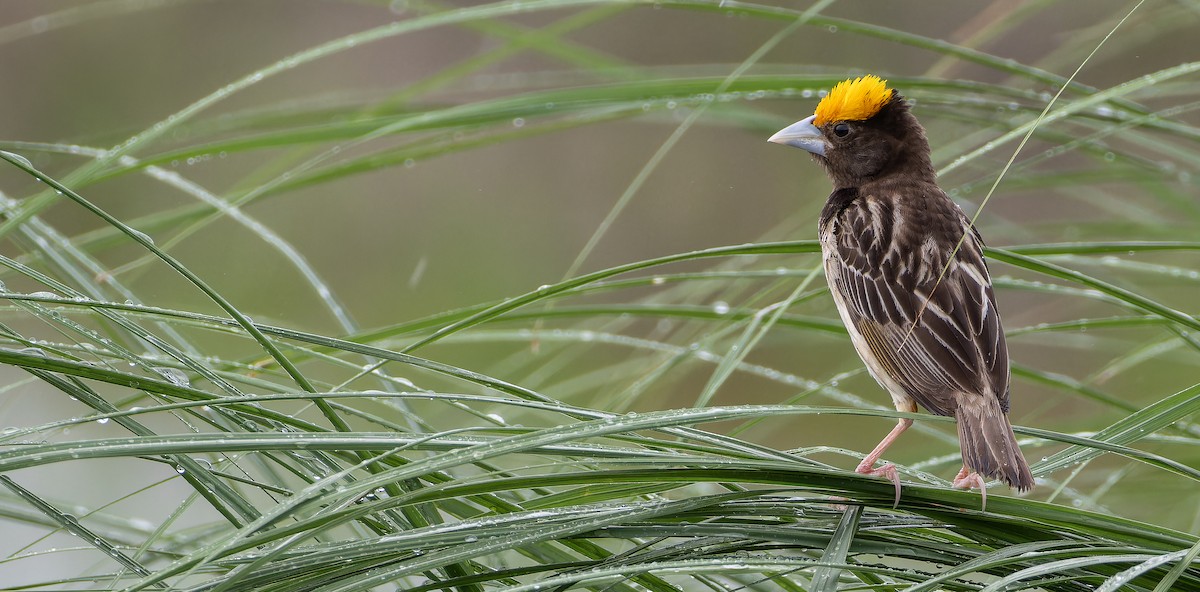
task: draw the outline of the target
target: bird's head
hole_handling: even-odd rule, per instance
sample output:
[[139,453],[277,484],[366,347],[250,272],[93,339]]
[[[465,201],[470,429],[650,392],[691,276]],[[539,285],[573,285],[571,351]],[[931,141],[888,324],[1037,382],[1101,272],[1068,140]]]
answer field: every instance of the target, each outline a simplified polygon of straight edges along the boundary
[[859,186],[886,174],[903,173],[929,175],[932,179],[933,171],[929,156],[929,147],[922,127],[910,111],[903,97],[878,76],[868,75],[839,82],[818,104],[814,114],[779,131],[768,139],[772,142],[797,147],[812,153],[815,160],[823,165],[836,187]]

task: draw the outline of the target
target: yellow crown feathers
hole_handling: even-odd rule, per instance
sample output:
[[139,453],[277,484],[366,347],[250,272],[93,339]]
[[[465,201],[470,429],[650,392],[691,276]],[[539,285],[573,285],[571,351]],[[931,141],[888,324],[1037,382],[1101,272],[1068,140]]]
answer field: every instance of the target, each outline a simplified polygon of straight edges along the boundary
[[820,126],[832,121],[853,121],[866,120],[878,113],[893,96],[893,90],[888,88],[885,81],[874,75],[868,75],[861,77],[843,81],[835,85],[827,95],[821,100],[816,109],[813,125]]

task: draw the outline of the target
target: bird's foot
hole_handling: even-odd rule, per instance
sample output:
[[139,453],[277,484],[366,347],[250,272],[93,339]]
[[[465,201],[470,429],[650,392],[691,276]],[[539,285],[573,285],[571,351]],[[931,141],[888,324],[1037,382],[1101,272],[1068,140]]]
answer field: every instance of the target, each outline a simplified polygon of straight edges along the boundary
[[874,476],[883,476],[893,483],[895,488],[895,495],[893,508],[897,508],[901,497],[901,486],[899,477],[896,469],[894,465],[890,463],[885,464],[877,468],[872,468],[873,462],[869,462],[865,459],[855,470],[856,473]]
[[982,477],[978,473],[970,472],[964,467],[955,478],[952,483],[953,487],[959,489],[965,489],[969,490],[974,487],[979,488],[981,495],[981,510],[986,510],[986,500],[987,496],[985,483]]

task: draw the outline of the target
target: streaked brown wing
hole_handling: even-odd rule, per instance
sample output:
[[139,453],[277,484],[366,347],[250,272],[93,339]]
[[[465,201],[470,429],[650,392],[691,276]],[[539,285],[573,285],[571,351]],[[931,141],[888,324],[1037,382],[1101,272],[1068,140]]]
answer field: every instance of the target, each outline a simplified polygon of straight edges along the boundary
[[978,234],[969,232],[939,283],[938,277],[956,243],[968,225],[960,210],[934,187],[939,194],[924,200],[922,211],[897,217],[893,201],[861,196],[834,215],[836,232],[824,239],[831,250],[825,261],[831,289],[837,290],[851,320],[863,338],[859,354],[873,359],[876,372],[884,372],[905,389],[906,394],[934,414],[952,415],[956,406],[955,392],[996,396],[1006,411],[1008,406],[1008,367],[1007,350]]

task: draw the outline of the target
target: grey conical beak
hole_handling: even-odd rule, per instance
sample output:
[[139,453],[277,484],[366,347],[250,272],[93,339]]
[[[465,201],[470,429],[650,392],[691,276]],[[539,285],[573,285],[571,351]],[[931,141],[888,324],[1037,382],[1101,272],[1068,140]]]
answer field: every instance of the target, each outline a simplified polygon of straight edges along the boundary
[[814,115],[793,124],[777,132],[767,140],[771,142],[800,148],[814,154],[825,156],[825,141],[819,129],[813,125]]

